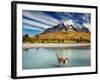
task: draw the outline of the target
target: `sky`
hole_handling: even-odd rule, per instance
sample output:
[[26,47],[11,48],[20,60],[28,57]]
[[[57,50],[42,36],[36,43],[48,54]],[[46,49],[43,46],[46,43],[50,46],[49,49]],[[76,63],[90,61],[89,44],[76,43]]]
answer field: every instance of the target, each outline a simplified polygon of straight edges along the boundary
[[65,12],[53,12],[49,11],[51,12],[45,11],[37,11],[23,10],[22,18],[22,22],[23,26],[22,25],[23,29],[23,35],[28,34],[31,36],[34,35],[42,33],[45,29],[50,28],[62,22],[65,24],[66,24],[82,27],[87,27],[90,31],[91,27],[91,14],[89,13],[79,13]]

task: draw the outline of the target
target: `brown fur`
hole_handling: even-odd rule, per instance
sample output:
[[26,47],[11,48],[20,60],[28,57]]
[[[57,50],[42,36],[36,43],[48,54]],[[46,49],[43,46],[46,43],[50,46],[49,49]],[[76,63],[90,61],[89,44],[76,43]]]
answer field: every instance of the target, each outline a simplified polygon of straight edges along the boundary
[[67,58],[63,56],[58,56],[58,54],[55,55],[57,55],[58,63],[63,63],[64,65],[68,65],[68,58]]

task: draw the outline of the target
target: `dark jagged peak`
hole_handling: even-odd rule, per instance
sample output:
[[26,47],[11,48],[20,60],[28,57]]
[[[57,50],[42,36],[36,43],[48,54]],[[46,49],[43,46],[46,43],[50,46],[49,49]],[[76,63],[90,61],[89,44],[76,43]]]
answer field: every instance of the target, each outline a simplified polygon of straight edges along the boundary
[[90,32],[88,28],[84,27],[82,27],[80,31],[83,32]]
[[75,32],[90,32],[88,28],[84,27],[80,28],[82,27],[71,25],[70,25],[60,22],[62,23],[60,23],[57,25],[47,29],[42,33],[55,32],[68,32],[66,31]]
[[42,33],[53,32],[58,32],[67,31],[67,26],[65,24],[61,23],[57,25],[47,29]]
[[90,32],[88,28],[84,26],[82,27],[76,26],[76,27],[72,25],[69,25],[71,29],[72,29],[77,32]]

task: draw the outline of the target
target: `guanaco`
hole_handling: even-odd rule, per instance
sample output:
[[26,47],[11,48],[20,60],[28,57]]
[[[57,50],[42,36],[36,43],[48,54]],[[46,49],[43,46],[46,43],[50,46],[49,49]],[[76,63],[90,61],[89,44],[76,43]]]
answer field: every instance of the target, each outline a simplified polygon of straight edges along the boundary
[[56,54],[58,61],[59,65],[61,62],[64,66],[68,66],[69,65],[68,62],[68,58],[63,56],[59,56],[56,52]]

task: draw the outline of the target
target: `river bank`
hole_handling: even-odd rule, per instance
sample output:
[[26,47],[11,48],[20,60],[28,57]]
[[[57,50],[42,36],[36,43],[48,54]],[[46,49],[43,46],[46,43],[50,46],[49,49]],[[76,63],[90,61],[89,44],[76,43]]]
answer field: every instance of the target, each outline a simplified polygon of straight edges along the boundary
[[27,43],[23,43],[22,48],[23,46],[23,49],[36,48],[63,48],[61,47],[66,48],[73,47],[71,48],[76,47],[90,47],[90,43],[75,43],[61,44],[37,44]]

